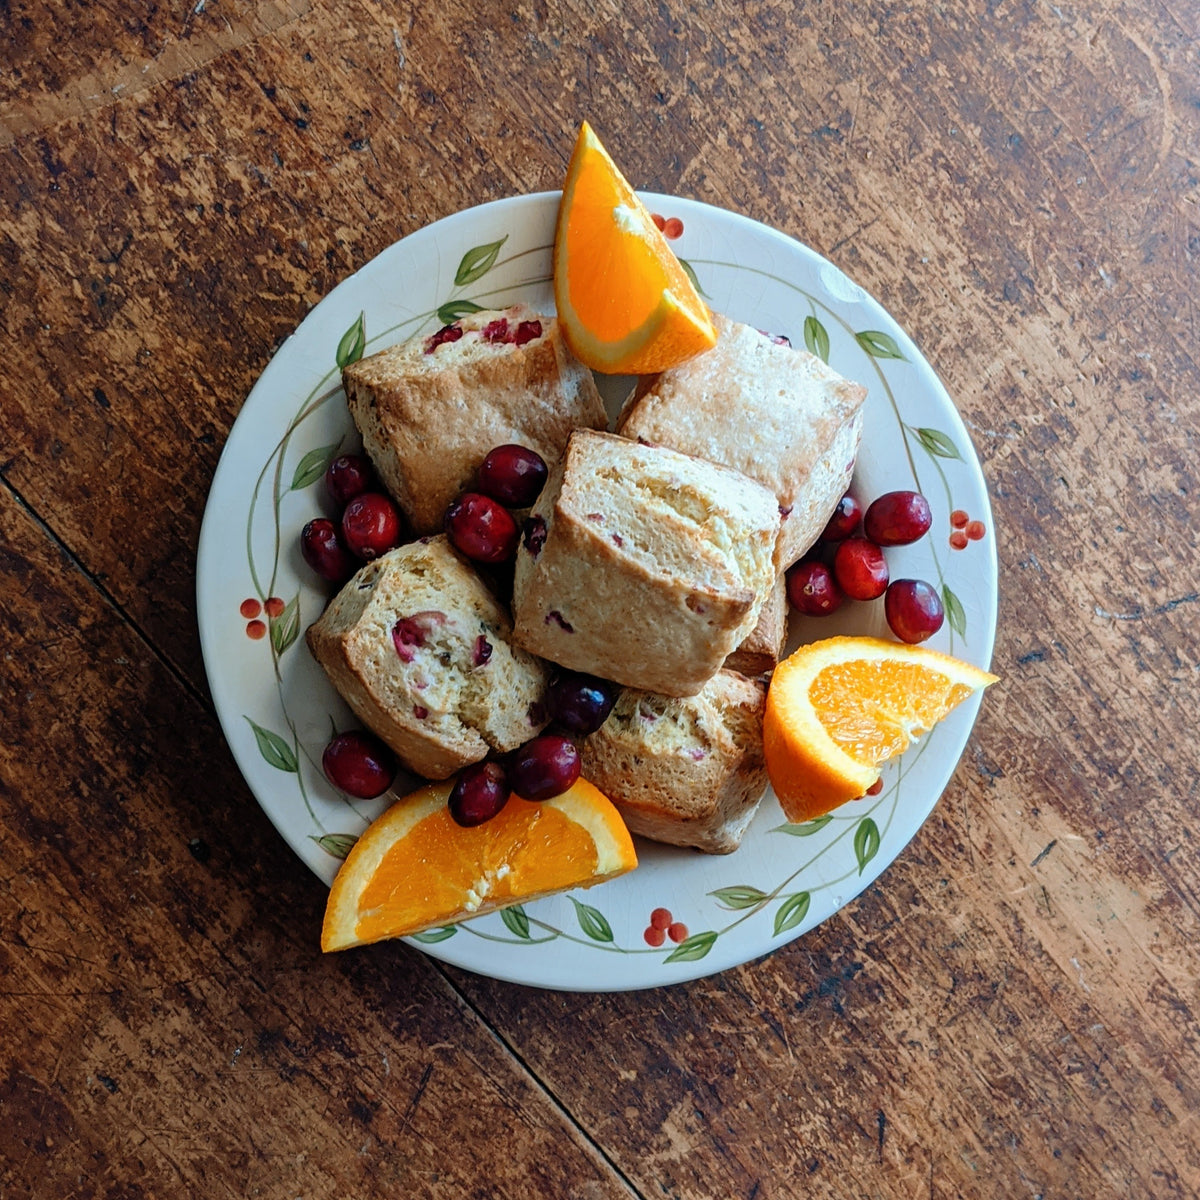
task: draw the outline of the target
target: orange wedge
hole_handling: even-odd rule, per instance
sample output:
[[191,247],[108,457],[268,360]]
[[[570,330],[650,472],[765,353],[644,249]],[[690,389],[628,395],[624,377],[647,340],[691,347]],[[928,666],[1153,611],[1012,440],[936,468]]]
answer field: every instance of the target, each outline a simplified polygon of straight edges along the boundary
[[582,778],[562,795],[538,804],[513,796],[498,815],[482,825],[464,829],[453,821],[446,806],[453,780],[431,784],[403,798],[372,823],[350,851],[333,882],[322,927],[321,950],[332,951],[412,934],[568,889],[591,886],[631,870],[638,864],[631,838],[612,802]]
[[789,821],[800,822],[822,815],[841,804],[864,795],[879,776],[879,764],[899,754],[958,705],[998,679],[994,675],[952,657],[917,646],[864,637],[835,637],[802,647],[776,667],[769,688],[764,723],[764,749],[770,780]]
[[554,255],[554,286],[558,317],[571,349],[585,365],[608,374],[654,373],[676,365],[715,345],[717,337],[708,309],[660,231],[587,122],[583,123],[571,158],[558,214]]

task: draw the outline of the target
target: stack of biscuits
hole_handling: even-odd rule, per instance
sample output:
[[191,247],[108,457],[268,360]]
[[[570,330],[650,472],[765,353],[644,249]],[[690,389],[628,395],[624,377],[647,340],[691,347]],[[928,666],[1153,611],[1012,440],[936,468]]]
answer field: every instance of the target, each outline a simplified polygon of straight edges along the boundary
[[[813,544],[847,487],[859,444],[865,391],[804,351],[717,315],[717,346],[672,370],[638,381],[612,432],[592,374],[572,357],[553,318],[518,307],[464,317],[449,337],[415,339],[346,367],[343,380],[351,414],[381,477],[420,538],[361,568],[307,633],[311,650],[355,712],[416,774],[444,779],[468,763],[508,751],[538,733],[548,720],[540,696],[556,667],[595,675],[624,689],[602,728],[580,741],[584,775],[613,800],[634,834],[717,854],[735,850],[767,787],[761,729],[767,679],[783,648],[788,620],[782,573]],[[502,603],[438,530],[446,505],[465,489],[488,450],[505,442],[528,446],[547,461],[550,477],[524,521],[509,605]],[[520,344],[490,342],[482,332],[499,319],[539,332]]]

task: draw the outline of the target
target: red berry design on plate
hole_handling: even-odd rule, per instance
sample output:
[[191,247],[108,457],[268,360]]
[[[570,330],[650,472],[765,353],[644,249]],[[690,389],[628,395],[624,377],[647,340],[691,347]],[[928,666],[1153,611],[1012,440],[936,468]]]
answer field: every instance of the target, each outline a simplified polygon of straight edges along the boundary
[[239,610],[242,617],[246,619],[251,619],[257,617],[260,613],[262,609],[261,603],[255,598],[250,597],[242,601]]
[[267,627],[263,620],[255,619],[248,622],[246,629],[247,636],[254,640],[260,640],[267,634]]
[[904,579],[891,582],[885,594],[885,613],[887,621],[894,634],[902,641],[911,644],[923,642],[938,631],[944,622],[944,608],[941,600],[933,586],[923,580]]
[[825,616],[837,610],[845,600],[845,595],[829,567],[820,561],[810,560],[800,562],[788,570],[786,577],[786,588],[789,601],[798,612],[810,616]]
[[358,731],[349,731],[337,735],[327,744],[322,756],[322,767],[327,777],[334,786],[356,798],[372,799],[380,795],[390,787],[396,772],[395,758],[390,749],[373,735]]
[[650,915],[650,926],[658,930],[664,931],[669,927],[673,920],[672,914],[669,909],[662,907],[658,907],[653,910]]
[[282,614],[285,609],[286,605],[282,598],[273,596],[267,599],[264,604],[264,608],[267,616],[273,620],[278,618]]
[[688,930],[686,925],[681,922],[674,922],[668,928],[666,932],[671,941],[677,944],[685,941],[688,935]]
[[516,508],[525,508],[533,504],[546,481],[548,474],[547,466],[543,458],[533,450],[517,444],[505,444],[490,451],[478,470],[478,491],[505,505]]
[[325,472],[325,485],[330,496],[336,504],[343,507],[357,496],[366,492],[378,490],[378,485],[374,470],[368,459],[361,455],[353,454],[342,454],[332,459]]
[[643,937],[648,946],[654,948],[658,948],[664,945],[666,937],[666,933],[664,929],[651,925],[644,930]]
[[350,500],[343,513],[341,525],[343,539],[349,551],[364,560],[371,560],[379,557],[400,544],[402,536],[402,526],[400,516],[395,506],[387,496],[378,492],[365,492]]
[[868,601],[883,595],[888,585],[889,573],[883,550],[874,542],[864,537],[851,537],[840,543],[835,554],[833,570],[837,583],[850,599]]
[[665,237],[670,240],[678,239],[684,233],[684,228],[682,220],[676,217],[670,217],[665,220],[662,231]]
[[665,219],[660,214],[652,213],[651,218],[656,227],[661,231],[665,228]]
[[883,783],[882,776],[874,781],[868,788],[864,794],[866,796],[874,796],[880,794],[883,789]]
[[846,539],[855,533],[863,517],[863,509],[858,500],[850,493],[846,493],[838,503],[819,539],[824,542],[836,542]]
[[950,522],[952,527],[956,529],[963,529],[968,523],[969,519],[969,515],[965,510],[957,509],[950,514]]
[[966,536],[971,540],[979,540],[983,539],[986,533],[986,529],[982,521],[976,520],[972,520],[967,525],[965,529]]
[[963,530],[954,530],[949,537],[949,543],[952,548],[956,550],[962,550],[966,548],[968,544],[968,538],[966,534]]
[[932,522],[930,506],[924,496],[915,491],[904,490],[887,493],[879,497],[867,508],[863,522],[865,536],[881,547],[906,545],[916,541],[928,531]]
[[300,540],[302,556],[310,568],[321,578],[340,586],[353,575],[357,564],[347,549],[337,526],[327,518],[314,518],[303,527]]
[[520,535],[519,528],[509,512],[492,497],[469,491],[451,503],[446,512],[444,526],[451,543],[466,557],[475,561],[494,565],[506,561],[515,554]]

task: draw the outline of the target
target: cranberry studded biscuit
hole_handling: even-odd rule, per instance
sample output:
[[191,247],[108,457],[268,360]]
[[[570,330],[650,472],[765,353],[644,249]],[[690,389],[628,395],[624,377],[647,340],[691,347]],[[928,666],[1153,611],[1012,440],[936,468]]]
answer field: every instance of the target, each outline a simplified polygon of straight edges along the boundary
[[774,491],[783,517],[776,561],[781,570],[800,558],[820,534],[849,483],[859,445],[866,388],[845,379],[812,354],[779,342],[748,326],[714,315],[719,338],[716,347],[647,381],[621,413],[616,432],[636,440],[670,447],[740,470]]
[[695,697],[675,699],[627,688],[600,729],[580,742],[583,774],[613,800],[631,832],[658,841],[722,854],[734,851],[757,810],[768,781],[763,750],[764,685],[723,669]]
[[549,464],[557,460],[572,430],[579,427],[606,429],[607,416],[591,372],[577,361],[564,342],[557,320],[517,305],[504,310],[473,313],[433,333],[423,335],[349,365],[342,374],[349,409],[371,460],[417,535],[439,532],[448,503],[469,486],[477,468],[494,446],[517,443],[537,452]]
[[524,743],[545,725],[541,702],[547,680],[546,665],[510,644],[511,624],[507,613],[443,535],[398,547],[363,567],[342,589],[306,634],[312,653],[359,719],[385,741],[409,769],[429,779],[442,779],[493,751],[506,752]]
[[668,695],[691,695],[699,691],[755,626],[760,609],[777,578],[772,560],[780,521],[775,495],[743,474],[666,448],[646,446],[609,434],[577,430],[526,521],[517,559],[513,591],[514,641],[527,650],[573,670]]

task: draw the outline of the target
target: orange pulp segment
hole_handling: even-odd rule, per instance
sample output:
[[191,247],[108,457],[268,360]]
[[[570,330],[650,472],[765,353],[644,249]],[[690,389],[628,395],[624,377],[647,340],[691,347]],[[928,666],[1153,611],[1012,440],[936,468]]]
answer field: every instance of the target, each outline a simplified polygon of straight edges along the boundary
[[322,930],[322,950],[331,951],[407,935],[564,890],[590,886],[631,870],[638,864],[631,838],[613,803],[582,778],[562,795],[536,804],[513,795],[498,815],[480,826],[464,828],[454,822],[446,805],[454,780],[428,785],[397,802],[369,826],[348,854],[331,887]]
[[558,213],[554,255],[554,291],[559,321],[573,353],[589,367],[610,374],[654,373],[676,365],[716,345],[717,335],[708,309],[654,221],[588,124],[583,122],[571,160]]
[[996,681],[997,677],[968,663],[922,647],[865,637],[835,637],[802,647],[777,666],[770,683],[764,722],[764,747],[769,776],[787,818],[794,823],[809,820],[863,794],[879,777],[879,764],[899,754],[968,697]]

